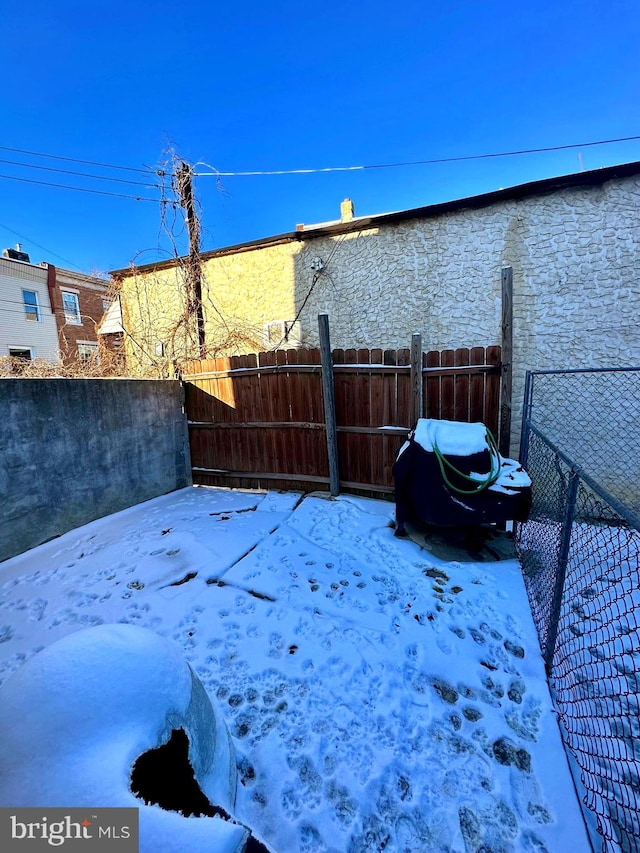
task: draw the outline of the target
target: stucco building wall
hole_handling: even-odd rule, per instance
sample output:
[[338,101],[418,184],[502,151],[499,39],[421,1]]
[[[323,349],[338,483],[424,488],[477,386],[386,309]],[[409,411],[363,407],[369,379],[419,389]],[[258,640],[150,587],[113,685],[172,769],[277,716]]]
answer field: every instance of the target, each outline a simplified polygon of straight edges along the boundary
[[640,364],[640,339],[636,331],[640,304],[640,225],[638,221],[640,178],[634,175],[587,187],[567,187],[541,194],[370,227],[369,220],[353,220],[345,233],[317,237],[312,229],[285,236],[279,243],[225,250],[205,256],[205,308],[207,340],[220,336],[221,320],[248,333],[235,342],[233,352],[246,352],[264,348],[264,323],[299,316],[303,343],[317,345],[317,313],[329,312],[333,347],[407,347],[413,332],[422,333],[424,350],[498,344],[501,336],[501,269],[513,267],[514,396],[516,429],[526,370]]

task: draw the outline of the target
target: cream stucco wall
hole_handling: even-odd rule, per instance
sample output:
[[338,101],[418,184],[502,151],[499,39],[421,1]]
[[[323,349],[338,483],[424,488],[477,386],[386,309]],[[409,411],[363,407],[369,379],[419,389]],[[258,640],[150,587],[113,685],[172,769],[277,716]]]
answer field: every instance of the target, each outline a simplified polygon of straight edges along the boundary
[[[409,347],[411,333],[422,333],[424,350],[500,344],[501,269],[513,267],[514,311],[514,394],[516,431],[526,369],[535,369],[640,364],[640,340],[636,330],[640,307],[640,226],[639,222],[640,178],[615,178],[601,186],[565,189],[431,217],[365,228],[354,219],[350,233],[314,238],[312,230],[278,244],[220,252],[205,261],[204,305],[208,340],[234,353],[264,349],[264,323],[300,317],[303,342],[317,345],[317,313],[329,312],[333,347]],[[123,291],[129,311],[140,293],[140,277],[123,281]],[[152,297],[170,314],[170,287],[154,285]],[[131,333],[138,334],[145,311],[140,311]],[[175,283],[175,270],[158,274]]]

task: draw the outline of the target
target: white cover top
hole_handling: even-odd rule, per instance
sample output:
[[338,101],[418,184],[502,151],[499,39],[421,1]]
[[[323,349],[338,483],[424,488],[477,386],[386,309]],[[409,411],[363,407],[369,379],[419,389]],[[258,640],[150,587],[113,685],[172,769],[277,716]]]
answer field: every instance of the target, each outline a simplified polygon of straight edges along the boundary
[[434,442],[443,454],[461,456],[466,456],[487,450],[487,427],[482,423],[467,423],[428,419],[418,419],[415,431],[415,441],[427,451],[432,452],[434,448]]

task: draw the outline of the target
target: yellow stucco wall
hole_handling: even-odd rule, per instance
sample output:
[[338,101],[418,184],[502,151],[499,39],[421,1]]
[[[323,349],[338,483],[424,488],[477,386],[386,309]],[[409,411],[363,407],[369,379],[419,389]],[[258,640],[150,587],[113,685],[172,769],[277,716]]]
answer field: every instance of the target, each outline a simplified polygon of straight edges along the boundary
[[[202,298],[207,350],[211,356],[251,353],[269,348],[266,325],[273,321],[294,319],[296,314],[295,285],[295,258],[302,247],[298,242],[277,245],[210,258],[202,263]],[[186,322],[185,270],[179,268],[151,271],[134,271],[121,279],[120,290],[128,360],[141,368],[149,359],[159,364],[172,358],[197,357],[195,321]]]

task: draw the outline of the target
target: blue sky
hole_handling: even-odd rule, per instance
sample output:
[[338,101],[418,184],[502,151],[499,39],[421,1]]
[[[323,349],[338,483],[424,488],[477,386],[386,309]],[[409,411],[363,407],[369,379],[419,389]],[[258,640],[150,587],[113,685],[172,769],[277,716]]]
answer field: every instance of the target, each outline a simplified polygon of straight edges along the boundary
[[[159,191],[112,180],[154,182],[155,176],[18,153],[15,149],[146,170],[168,161],[170,149],[191,163],[205,163],[221,172],[282,170],[394,163],[546,147],[640,135],[640,62],[640,4],[635,0],[584,0],[579,4],[501,0],[434,2],[303,3],[281,0],[271,3],[133,2],[7,1],[3,9],[1,161],[0,177],[0,239],[5,247],[20,241],[33,259],[98,272],[167,257],[174,242],[180,252],[188,248],[181,217],[169,206],[163,225],[159,204],[27,183],[25,179],[158,199]],[[239,177],[198,177],[194,186],[201,209],[204,250],[294,230],[296,225],[336,219],[342,198],[352,197],[357,216],[410,208],[570,172],[587,169],[640,159],[640,141],[513,157],[445,164],[296,175]],[[33,165],[104,175],[108,181],[37,169]]]

